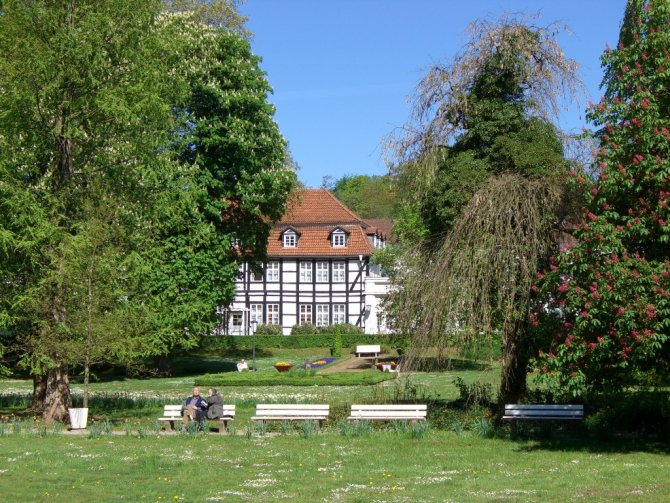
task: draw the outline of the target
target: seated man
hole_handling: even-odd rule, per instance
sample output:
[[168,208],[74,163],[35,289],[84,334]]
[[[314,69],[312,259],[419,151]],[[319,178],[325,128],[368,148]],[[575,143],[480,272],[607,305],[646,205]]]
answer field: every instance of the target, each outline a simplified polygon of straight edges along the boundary
[[244,358],[239,362],[237,364],[237,368],[238,372],[241,372],[243,370],[249,370],[248,366]]
[[199,388],[194,386],[192,396],[188,397],[184,402],[181,409],[183,422],[187,423],[192,420],[201,421],[205,420],[205,412],[207,408],[207,403],[200,395]]

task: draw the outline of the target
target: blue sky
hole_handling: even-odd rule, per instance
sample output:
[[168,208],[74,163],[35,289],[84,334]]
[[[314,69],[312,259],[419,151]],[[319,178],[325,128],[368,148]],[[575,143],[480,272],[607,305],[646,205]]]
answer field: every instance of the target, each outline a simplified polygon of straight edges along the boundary
[[597,101],[602,94],[599,87],[602,77],[599,57],[606,45],[616,46],[625,0],[507,0],[248,0],[239,10],[249,18],[247,26],[254,34],[252,44],[254,53],[263,58],[262,66],[274,91],[271,101],[277,106],[276,119],[300,168],[298,178],[309,187],[320,187],[324,175],[336,178],[351,174],[379,175],[388,172],[382,158],[381,142],[390,133],[405,122],[409,114],[407,99],[426,70],[434,64],[450,61],[467,40],[465,31],[469,22],[482,17],[497,17],[502,13],[540,13],[538,24],[546,25],[555,22],[568,25],[573,33],[557,37],[567,56],[580,64],[581,74],[587,88],[587,96],[564,112],[560,126],[567,130],[581,129],[587,99]]

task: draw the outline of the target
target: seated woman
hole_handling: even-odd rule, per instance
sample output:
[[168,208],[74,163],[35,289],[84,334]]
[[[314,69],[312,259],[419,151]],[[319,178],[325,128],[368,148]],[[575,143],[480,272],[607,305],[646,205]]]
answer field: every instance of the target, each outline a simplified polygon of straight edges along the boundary
[[209,388],[208,393],[208,397],[204,400],[207,402],[208,406],[206,414],[207,419],[217,419],[223,416],[223,401],[222,397],[218,393],[217,389],[213,388]]

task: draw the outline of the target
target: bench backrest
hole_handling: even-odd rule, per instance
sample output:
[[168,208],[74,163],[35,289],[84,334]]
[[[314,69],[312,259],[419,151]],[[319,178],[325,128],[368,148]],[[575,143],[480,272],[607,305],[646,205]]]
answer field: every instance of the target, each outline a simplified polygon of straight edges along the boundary
[[427,404],[377,404],[375,405],[351,405],[351,416],[364,418],[367,417],[377,417],[381,416],[391,418],[395,417],[402,418],[412,417],[413,418],[426,418],[427,412]]
[[[182,405],[164,405],[163,416],[169,418],[181,418],[181,411]],[[234,404],[223,404],[223,417],[235,417],[236,407]]]
[[329,404],[256,404],[256,415],[259,416],[270,417],[274,416],[281,417],[301,417],[310,416],[319,417],[328,416],[329,412]]
[[356,353],[380,353],[381,351],[381,346],[379,345],[357,345],[356,348]]
[[575,418],[582,418],[584,414],[584,409],[582,404],[553,404],[549,405],[545,404],[505,404],[505,416],[515,416],[529,418],[536,417],[540,418],[545,417],[555,417],[568,419]]

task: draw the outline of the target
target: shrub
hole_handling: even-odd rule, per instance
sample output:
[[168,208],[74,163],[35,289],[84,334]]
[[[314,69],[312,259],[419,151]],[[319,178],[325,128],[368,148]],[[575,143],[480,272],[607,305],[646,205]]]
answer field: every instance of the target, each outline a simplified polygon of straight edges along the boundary
[[[293,349],[321,347],[326,348],[331,348],[333,343],[333,332],[329,331],[320,333],[315,333],[296,335],[261,335],[257,333],[255,338],[257,350],[264,348],[289,348]],[[200,348],[207,352],[245,351],[251,350],[254,337],[248,336],[208,336],[201,339]],[[354,347],[359,344],[378,344],[390,347],[395,347],[395,340],[394,336],[365,334],[358,332],[352,333],[348,332],[347,324],[339,325],[343,347]],[[29,395],[26,401],[29,407],[30,399]],[[331,327],[323,327],[331,330]]]
[[261,324],[256,327],[255,335],[282,335],[282,326],[274,324],[276,325]]
[[319,328],[312,324],[307,323],[300,325],[293,325],[291,331],[291,335],[300,335],[319,334]]
[[460,399],[466,408],[477,406],[489,406],[493,401],[493,393],[491,384],[487,383],[485,384],[477,381],[468,386],[463,379],[459,377],[456,377],[453,382],[459,391]]
[[342,340],[341,329],[339,325],[335,327],[335,332],[333,336],[333,343],[331,349],[331,355],[338,358],[342,356]]

